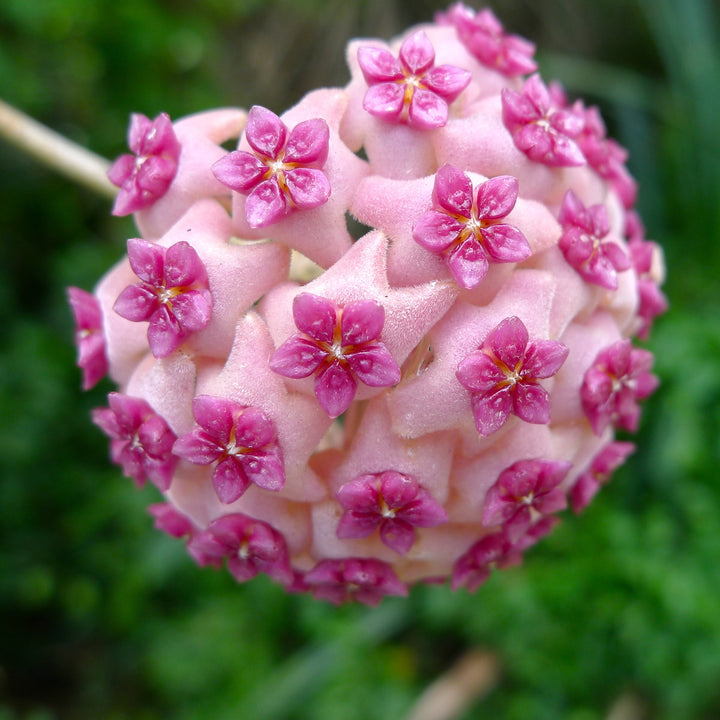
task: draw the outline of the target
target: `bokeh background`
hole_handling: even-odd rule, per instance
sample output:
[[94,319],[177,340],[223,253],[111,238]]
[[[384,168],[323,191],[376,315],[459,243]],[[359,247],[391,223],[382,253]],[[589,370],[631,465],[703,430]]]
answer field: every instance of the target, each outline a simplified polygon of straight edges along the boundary
[[[716,720],[720,717],[720,104],[719,6],[710,0],[494,0],[492,7],[508,29],[535,40],[544,79],[560,78],[570,92],[600,106],[613,136],[630,149],[629,167],[641,183],[639,206],[649,234],[665,247],[671,312],[657,323],[650,341],[663,387],[645,404],[638,451],[580,518],[567,514],[558,530],[529,553],[523,566],[495,574],[475,596],[443,587],[416,588],[407,600],[386,599],[376,610],[352,606],[339,608],[285,593],[262,578],[239,587],[228,573],[197,569],[180,544],[155,531],[144,507],[158,499],[153,486],[140,491],[108,463],[106,440],[87,418],[91,408],[103,404],[109,382],[84,395],[76,367],[65,285],[91,288],[134,234],[131,222],[109,217],[109,202],[77,187],[0,141],[0,714],[2,720],[211,718],[376,720],[405,717],[423,689],[470,649],[488,649],[501,663],[500,680],[490,694],[463,714],[462,718]],[[173,118],[215,106],[261,104],[281,113],[314,86],[345,84],[344,44],[353,36],[390,37],[442,7],[420,0],[204,0],[1,0],[0,5],[0,97],[109,159],[123,152],[129,112],[169,112]]]

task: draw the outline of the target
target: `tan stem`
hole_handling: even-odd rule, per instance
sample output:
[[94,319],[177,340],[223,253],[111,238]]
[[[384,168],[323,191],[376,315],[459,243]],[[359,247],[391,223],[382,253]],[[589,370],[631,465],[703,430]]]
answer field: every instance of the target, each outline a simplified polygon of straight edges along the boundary
[[107,160],[75,143],[0,100],[0,135],[13,145],[27,153],[42,163],[97,193],[109,198],[114,198],[118,189],[107,179],[106,174],[110,164]]
[[492,652],[473,650],[465,654],[445,673],[428,686],[418,699],[405,720],[452,720],[458,717],[475,702],[492,690],[497,683],[500,675],[500,666],[497,658]]

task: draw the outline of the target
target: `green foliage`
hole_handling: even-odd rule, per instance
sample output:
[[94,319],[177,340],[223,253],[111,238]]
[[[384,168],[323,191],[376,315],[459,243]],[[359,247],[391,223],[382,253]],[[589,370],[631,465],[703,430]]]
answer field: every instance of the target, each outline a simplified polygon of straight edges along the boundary
[[[81,394],[63,289],[70,284],[90,288],[134,233],[130,222],[109,218],[108,205],[4,146],[0,152],[0,323],[0,720],[213,718],[378,720],[404,716],[425,686],[470,648],[490,648],[502,662],[501,684],[463,718],[484,717],[595,720],[606,717],[618,697],[634,698],[651,718],[701,720],[720,717],[720,480],[720,321],[716,270],[720,262],[720,150],[716,128],[720,107],[718,12],[709,0],[578,3],[571,13],[561,0],[523,4],[506,1],[493,6],[509,27],[538,41],[544,75],[561,77],[571,89],[599,103],[614,135],[631,150],[631,169],[641,182],[640,205],[649,233],[667,249],[671,313],[657,324],[651,341],[663,387],[645,406],[638,451],[580,518],[568,515],[558,530],[529,553],[525,565],[494,575],[476,596],[442,587],[418,588],[408,600],[388,599],[377,609],[331,606],[284,593],[263,578],[239,588],[228,574],[197,569],[178,543],[154,531],[144,508],[158,497],[152,487],[137,492],[107,461],[106,443],[87,418],[110,385]],[[210,0],[203,3],[138,0],[5,0],[0,6],[0,95],[46,123],[109,158],[123,151],[128,112],[184,114],[217,105],[263,103],[281,111],[312,86],[345,82],[344,43],[352,35],[385,36],[432,15],[432,4],[371,0],[328,7],[317,1]]]

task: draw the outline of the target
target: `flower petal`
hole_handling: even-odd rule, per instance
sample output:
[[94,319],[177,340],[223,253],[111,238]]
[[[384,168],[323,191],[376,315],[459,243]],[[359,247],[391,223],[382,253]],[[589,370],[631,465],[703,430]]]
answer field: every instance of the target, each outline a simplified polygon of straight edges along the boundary
[[348,304],[343,310],[341,316],[341,337],[343,346],[358,345],[379,339],[384,324],[385,316],[384,308],[374,300],[361,300]]
[[430,90],[441,97],[448,103],[453,102],[468,85],[472,77],[471,73],[466,70],[460,68],[452,65],[442,65],[433,68],[424,75],[423,82]]
[[413,93],[412,98],[408,110],[408,124],[412,127],[425,130],[440,128],[446,126],[448,119],[448,104],[443,98],[431,91],[418,86]]
[[369,46],[363,46],[358,49],[357,58],[359,65],[367,83],[371,85],[379,83],[384,83],[404,77],[398,61],[389,50],[385,48],[381,48]]
[[168,309],[166,305],[160,305],[159,309],[151,316],[148,328],[148,341],[151,351],[156,358],[164,358],[169,356],[185,341],[187,334],[180,325],[174,315]]
[[477,187],[476,208],[478,218],[486,220],[498,220],[510,213],[516,203],[518,194],[518,180],[512,175],[495,176]]
[[285,146],[287,139],[287,128],[279,117],[268,109],[261,106],[254,106],[249,110],[245,132],[245,137],[252,148],[263,157],[272,160],[276,159]]
[[487,273],[489,266],[487,256],[484,250],[474,237],[470,237],[459,244],[451,248],[446,257],[446,263],[458,284],[464,289],[472,289],[478,286]]
[[356,394],[357,383],[351,372],[338,361],[332,363],[317,375],[315,383],[315,394],[320,405],[330,418],[337,417],[347,410]]
[[464,225],[447,213],[433,210],[424,214],[413,227],[413,240],[432,253],[439,254],[445,250],[456,240]]
[[397,83],[386,83],[369,86],[363,100],[363,108],[369,113],[386,121],[393,122],[399,122],[401,113],[403,109],[405,96],[403,86]]
[[285,173],[285,180],[291,200],[298,209],[310,209],[318,207],[324,204],[330,196],[331,192],[330,184],[326,176],[322,171],[317,169],[301,167]]
[[282,219],[289,212],[289,207],[285,195],[280,188],[276,178],[273,177],[262,182],[254,188],[247,198],[245,206],[246,219],[251,228],[265,227]]
[[400,381],[401,375],[400,368],[383,343],[369,343],[360,349],[346,355],[346,359],[351,370],[363,383],[371,387],[387,387],[395,385]]
[[532,255],[532,250],[523,233],[515,227],[507,224],[495,224],[480,230],[487,253],[491,259],[497,262],[522,262]]
[[165,250],[158,245],[141,239],[128,239],[127,244],[127,254],[130,265],[134,273],[143,281],[156,287],[162,285],[164,281],[164,262]]
[[298,329],[312,338],[318,341],[332,344],[334,339],[334,333],[337,322],[337,315],[334,303],[327,298],[309,293],[301,293],[294,298],[293,305],[293,318]]
[[193,247],[185,241],[181,241],[169,247],[165,255],[164,274],[166,287],[182,287],[207,282],[207,276],[204,264]]
[[399,54],[399,58],[405,69],[414,75],[419,75],[423,74],[433,65],[435,58],[435,51],[430,41],[425,32],[421,31],[417,31],[405,39],[401,46]]
[[240,498],[251,484],[246,475],[241,462],[238,458],[231,456],[220,461],[213,472],[212,479],[213,486],[220,501],[225,504],[229,504]]
[[159,309],[160,303],[157,294],[150,289],[145,285],[137,285],[127,286],[120,294],[113,305],[113,309],[117,314],[126,319],[135,322],[148,321],[155,312]]
[[285,377],[292,378],[302,378],[310,376],[319,368],[328,354],[313,341],[300,336],[295,336],[281,345],[270,358],[269,365],[273,371]]
[[550,420],[550,402],[548,393],[543,387],[535,383],[527,383],[521,382],[516,384],[513,394],[513,411],[515,415],[526,422],[537,424],[547,424]]
[[470,219],[473,205],[473,189],[471,179],[458,168],[449,164],[445,164],[439,168],[435,176],[433,194],[435,199],[441,208],[454,215]]
[[512,316],[505,319],[494,328],[488,336],[485,342],[492,350],[493,354],[509,368],[513,369],[522,361],[529,338],[528,331],[524,324],[519,318]]
[[329,150],[329,128],[327,122],[321,118],[315,118],[301,122],[291,130],[285,150],[284,163],[299,163],[305,165],[313,164],[317,167],[322,167],[326,162]]
[[232,151],[213,164],[212,171],[215,177],[223,184],[231,189],[244,194],[248,193],[261,182],[268,169],[266,165],[255,156],[244,151]]
[[508,419],[512,409],[512,395],[506,387],[498,391],[486,394],[473,394],[470,399],[476,428],[479,434],[485,437],[490,435],[499,429]]
[[384,519],[380,525],[380,536],[383,543],[388,547],[400,554],[406,554],[411,548],[415,541],[416,535],[414,527],[402,519],[396,518],[391,519]]
[[477,351],[470,354],[459,363],[456,373],[457,379],[464,387],[472,392],[485,394],[489,392],[505,379],[505,375],[494,361],[486,352]]

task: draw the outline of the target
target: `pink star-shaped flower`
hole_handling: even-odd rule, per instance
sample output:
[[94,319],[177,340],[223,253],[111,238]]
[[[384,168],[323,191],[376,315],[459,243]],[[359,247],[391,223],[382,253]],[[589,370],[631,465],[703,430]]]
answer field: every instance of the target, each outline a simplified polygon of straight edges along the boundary
[[443,165],[436,173],[433,194],[434,209],[422,216],[413,228],[413,239],[430,252],[443,256],[457,283],[465,289],[474,289],[484,278],[491,263],[521,262],[531,255],[532,251],[525,236],[514,226],[501,222],[515,206],[518,194],[518,180],[511,176],[498,176],[480,184],[474,191],[471,179],[459,169],[451,165]]
[[113,307],[116,313],[125,319],[136,322],[148,321],[148,342],[153,355],[158,358],[168,357],[193,333],[207,327],[211,317],[213,301],[208,285],[206,270],[196,251],[188,242],[181,241],[166,249],[160,245],[140,239],[132,239],[127,242],[128,258],[132,269],[142,282],[126,287],[120,294]]
[[586,164],[586,159],[575,140],[583,128],[583,117],[572,109],[559,109],[555,107],[547,87],[538,74],[534,74],[526,80],[521,92],[505,89],[501,93],[503,122],[511,134],[516,147],[525,153],[533,161],[540,162],[552,167],[580,166]]
[[558,244],[567,262],[587,281],[610,290],[616,290],[618,286],[617,273],[629,269],[631,265],[629,258],[620,245],[610,239],[604,240],[610,233],[610,224],[606,207],[600,203],[586,208],[572,190],[568,190],[565,196],[558,216],[563,232]]
[[491,331],[480,348],[469,355],[458,365],[456,376],[459,382],[470,391],[473,413],[477,430],[483,436],[488,436],[500,428],[512,413],[528,423],[547,424],[550,419],[550,404],[548,392],[538,383],[538,379],[549,378],[557,372],[567,358],[568,348],[560,342],[549,340],[530,341],[527,329],[520,319],[513,316],[503,320]]
[[268,524],[240,513],[233,513],[221,517],[211,522],[206,530],[194,536],[187,545],[190,552],[214,560],[216,565],[226,557],[228,569],[238,582],[246,582],[262,572],[279,582],[289,586],[293,581],[293,572],[290,566],[288,550],[283,536]]
[[324,204],[330,196],[330,184],[322,169],[327,159],[329,150],[329,128],[325,119],[315,118],[301,122],[290,131],[278,116],[264,107],[254,105],[248,115],[245,137],[253,152],[238,150],[230,153],[213,165],[213,172],[219,181],[233,190],[248,196],[245,206],[246,219],[251,228],[265,227],[278,221],[293,211],[316,208]]
[[368,86],[362,106],[371,114],[385,121],[395,123],[406,123],[411,127],[424,130],[443,127],[448,121],[448,105],[455,100],[470,82],[471,73],[458,67],[450,65],[434,66],[435,50],[424,31],[418,31],[405,39],[401,46],[398,59],[385,47],[361,46],[358,50],[357,60]]
[[613,472],[624,463],[627,458],[635,449],[634,444],[629,442],[613,441],[604,446],[600,452],[594,457],[588,469],[578,477],[570,492],[571,505],[575,513],[579,513],[588,506],[590,502],[603,485],[608,483]]
[[135,480],[141,488],[149,478],[162,492],[170,487],[177,460],[172,453],[172,447],[176,437],[163,418],[155,412],[145,400],[113,392],[108,395],[109,408],[96,408],[92,413],[93,422],[111,439],[111,459],[121,466],[124,474]]
[[195,464],[204,465],[216,463],[212,477],[213,486],[221,502],[228,504],[240,498],[252,482],[265,490],[279,491],[285,485],[285,476],[282,451],[277,442],[277,432],[274,424],[260,409],[244,406],[223,398],[201,395],[193,399],[192,408],[197,427],[177,440],[173,448],[175,454]]
[[633,347],[629,339],[623,339],[600,351],[592,365],[585,373],[581,389],[581,400],[584,411],[589,420],[594,432],[599,435],[611,424],[634,433],[639,425],[640,413],[638,401],[648,397],[656,388],[658,384],[657,378],[649,372],[653,361],[653,354],[646,350]]
[[637,332],[638,337],[644,340],[648,338],[653,323],[656,317],[664,313],[668,307],[668,301],[652,274],[655,257],[660,251],[657,245],[651,241],[647,241],[639,237],[635,237],[629,241],[628,246],[632,263],[637,275],[638,283],[639,304],[637,313],[641,321],[641,325]]
[[522,553],[515,548],[503,531],[484,536],[455,562],[452,574],[451,587],[454,591],[464,586],[471,592],[476,591],[490,576],[493,569],[508,567],[521,564],[522,560]]
[[567,508],[567,498],[560,485],[572,465],[570,462],[535,459],[517,461],[503,471],[494,485],[487,492],[481,522],[486,526],[502,526],[508,537],[513,543],[520,539],[533,525],[543,517]]
[[400,368],[383,343],[379,341],[385,318],[384,308],[373,300],[358,300],[338,309],[329,299],[308,293],[302,293],[293,300],[293,316],[296,326],[301,332],[288,340],[277,349],[269,361],[271,369],[287,378],[303,378],[315,374],[315,394],[321,406],[330,417],[334,418],[346,411],[355,396],[358,380],[371,387],[385,387],[397,384],[400,379]]
[[113,184],[120,188],[115,201],[112,213],[117,216],[123,216],[148,207],[165,194],[176,174],[181,147],[174,132],[171,120],[166,113],[162,113],[152,120],[141,114],[132,114],[128,134],[128,146],[133,154],[125,154],[116,159],[108,171],[108,177]]
[[68,287],[67,296],[75,321],[75,341],[77,349],[77,365],[83,372],[83,389],[88,390],[95,386],[100,379],[105,376],[108,370],[108,361],[106,355],[105,339],[102,327],[102,313],[99,301],[94,295],[76,287]]
[[415,542],[415,527],[432,527],[447,521],[447,513],[428,491],[421,487],[415,478],[392,470],[386,472],[362,475],[340,487],[336,497],[345,509],[337,530],[338,538],[366,538],[378,528],[383,543],[400,554],[406,554]]
[[336,605],[353,600],[372,606],[377,606],[384,596],[407,596],[407,588],[398,578],[390,566],[376,559],[354,558],[334,560],[323,560],[305,575],[303,580],[316,598],[326,600]]
[[450,7],[445,15],[446,20],[456,28],[459,38],[469,52],[477,58],[482,64],[507,76],[527,74],[535,71],[538,67],[534,60],[535,44],[517,35],[505,33],[502,24],[488,7],[476,12],[459,1]]

